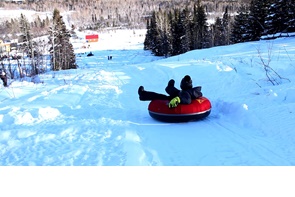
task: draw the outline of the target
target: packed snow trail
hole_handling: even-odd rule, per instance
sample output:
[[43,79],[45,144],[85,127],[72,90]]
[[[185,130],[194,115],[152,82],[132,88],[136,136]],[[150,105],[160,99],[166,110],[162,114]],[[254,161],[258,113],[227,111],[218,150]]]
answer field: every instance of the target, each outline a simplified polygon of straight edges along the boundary
[[[135,103],[134,107],[134,111],[138,108],[140,108],[138,119],[133,121],[138,123],[136,130],[146,150],[145,154],[151,161],[155,157],[157,162],[151,162],[151,165],[203,165],[293,165],[290,162],[291,157],[280,156],[283,150],[278,148],[276,139],[269,138],[264,130],[258,130],[255,127],[257,123],[252,117],[247,114],[247,110],[243,103],[233,103],[222,100],[218,95],[217,99],[212,98],[211,102],[213,105],[212,112],[208,118],[204,120],[195,122],[175,124],[163,123],[159,125],[158,121],[154,120],[149,117],[147,108],[148,102],[140,104]],[[171,77],[167,76],[168,70],[163,67],[156,66],[151,68],[149,67],[145,69],[153,69],[155,78],[165,81],[161,87],[153,82],[156,79],[151,79],[147,74],[146,78],[143,73],[130,78],[141,76],[142,82],[140,85],[144,85],[147,90],[154,90],[157,92],[163,92],[170,78],[174,78],[179,80],[187,73],[193,73],[187,69],[183,69],[182,74],[174,73],[175,77]],[[204,82],[203,89],[204,96],[210,95],[210,91],[205,89],[208,86]],[[203,76],[195,71],[195,76]],[[133,91],[137,91],[136,86]],[[131,104],[128,104],[129,109]],[[280,147],[285,145],[280,144]],[[214,88],[210,88],[214,91]]]
[[[238,45],[224,50],[220,48],[190,52],[186,54],[166,59],[152,56],[149,52],[135,47],[120,49],[90,49],[95,56],[87,57],[87,53],[80,54],[77,59],[79,69],[48,73],[39,76],[44,83],[36,84],[29,82],[14,81],[8,89],[1,89],[0,98],[0,165],[65,165],[86,166],[163,165],[167,166],[224,165],[295,165],[294,154],[295,150],[293,133],[294,123],[295,92],[290,83],[285,83],[281,86],[274,87],[259,79],[258,68],[250,66],[247,54],[242,61],[235,47],[241,47],[240,51],[247,51],[247,45]],[[201,121],[185,123],[165,123],[156,121],[149,116],[147,108],[149,102],[139,101],[137,91],[141,84],[147,90],[163,93],[168,81],[173,78],[178,86],[181,79],[186,73],[192,76],[194,86],[201,85],[203,94],[212,102],[212,111],[208,118]],[[274,104],[279,105],[283,110],[278,110]],[[108,55],[112,55],[112,60],[108,60]]]

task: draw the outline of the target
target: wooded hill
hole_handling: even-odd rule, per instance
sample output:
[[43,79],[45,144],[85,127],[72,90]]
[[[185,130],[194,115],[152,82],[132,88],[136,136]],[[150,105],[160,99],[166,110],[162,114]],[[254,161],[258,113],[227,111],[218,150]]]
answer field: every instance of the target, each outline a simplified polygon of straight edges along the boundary
[[153,13],[152,17],[148,20],[147,27],[147,34],[144,44],[144,48],[152,51],[155,55],[162,56],[171,56],[181,54],[191,50],[207,48],[215,46],[219,46],[251,41],[257,41],[261,39],[273,39],[284,36],[294,36],[291,33],[295,32],[295,0],[252,0],[249,6],[241,6],[237,13],[233,18],[226,9],[222,17],[217,17],[214,23],[208,23],[207,15],[204,7],[199,2],[193,8],[187,7],[180,9],[166,10],[162,10]]
[[[26,3],[21,4],[0,2],[0,7],[8,9],[13,9],[17,8],[33,10],[40,12],[52,12],[56,8],[62,12],[67,11],[72,11],[70,18],[71,23],[80,29],[96,29],[112,27],[119,28],[125,27],[130,28],[146,28],[146,18],[151,16],[151,13],[160,9],[168,9],[183,8],[187,6],[192,6],[199,0],[27,0]],[[205,10],[208,15],[208,21],[222,15],[227,7],[229,14],[236,13],[241,4],[248,4],[251,0],[200,0],[201,4],[205,7]]]

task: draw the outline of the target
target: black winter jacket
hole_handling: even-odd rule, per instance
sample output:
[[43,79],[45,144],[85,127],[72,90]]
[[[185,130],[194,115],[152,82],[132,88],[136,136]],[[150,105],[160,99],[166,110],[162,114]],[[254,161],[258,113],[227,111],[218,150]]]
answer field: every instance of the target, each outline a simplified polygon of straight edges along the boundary
[[192,100],[194,100],[202,96],[201,90],[201,86],[197,86],[199,87],[195,87],[187,90],[181,90],[179,93],[179,97],[181,101],[182,104],[190,104]]
[[180,98],[182,104],[190,104],[192,100],[196,99],[202,96],[201,87],[202,86],[192,87],[192,81],[190,77],[191,76],[186,75],[181,81],[180,85],[181,89],[182,90],[177,89],[174,85],[174,81],[166,87],[166,92],[173,98],[177,96]]

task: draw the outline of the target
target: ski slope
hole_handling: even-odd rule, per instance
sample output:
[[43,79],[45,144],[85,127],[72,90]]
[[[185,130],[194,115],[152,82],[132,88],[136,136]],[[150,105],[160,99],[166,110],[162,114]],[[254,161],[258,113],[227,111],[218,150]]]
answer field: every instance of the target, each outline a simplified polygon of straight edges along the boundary
[[[291,166],[295,164],[295,138],[294,134],[295,122],[295,90],[294,86],[295,64],[295,37],[253,42],[193,51],[178,56],[167,58],[155,57],[148,51],[143,51],[144,30],[118,31],[101,33],[99,43],[90,43],[90,48],[81,49],[81,43],[74,41],[79,69],[47,73],[39,76],[42,83],[35,84],[29,81],[9,80],[10,88],[0,87],[0,166],[7,166]],[[186,123],[163,123],[150,118],[147,109],[149,102],[139,101],[137,91],[141,84],[146,90],[164,93],[169,79],[175,79],[177,87],[185,74],[191,75],[194,86],[202,86],[203,95],[212,102],[212,112],[205,120]],[[273,86],[266,78],[260,57],[266,60],[271,60],[270,66],[286,79],[280,79],[280,85]],[[95,56],[87,57],[90,50]],[[112,60],[107,59],[111,54]]]

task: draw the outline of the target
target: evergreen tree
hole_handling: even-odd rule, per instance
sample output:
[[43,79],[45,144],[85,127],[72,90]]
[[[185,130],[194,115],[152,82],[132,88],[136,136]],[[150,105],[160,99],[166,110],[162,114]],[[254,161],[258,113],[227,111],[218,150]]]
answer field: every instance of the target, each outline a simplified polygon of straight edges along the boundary
[[175,55],[181,54],[181,43],[184,35],[184,31],[183,26],[181,22],[180,11],[177,9],[175,9],[174,12],[174,20],[172,20],[171,28],[172,40],[172,53],[173,57]]
[[269,0],[252,0],[250,4],[250,9],[249,18],[248,25],[249,23],[248,31],[249,37],[249,41],[252,41],[259,40],[264,33],[265,35],[265,29],[264,25],[266,18],[269,4]]
[[53,13],[53,16],[52,27],[50,27],[49,32],[50,36],[49,37],[49,42],[51,45],[52,46],[50,50],[51,56],[51,62],[52,70],[56,71],[57,70],[61,70],[62,68],[61,64],[60,63],[60,56],[61,44],[60,37],[61,37],[60,33],[61,17],[59,12],[56,8]]
[[244,5],[243,5],[239,8],[238,13],[234,18],[232,31],[230,37],[231,43],[238,43],[248,41],[250,40],[250,37],[248,29],[249,27],[249,8]]
[[151,28],[151,19],[147,19],[146,22],[147,31],[145,36],[144,45],[144,50],[150,50],[151,48],[151,44],[152,36],[151,31],[152,33]]
[[44,22],[44,24],[47,28],[50,24],[50,19],[47,17],[49,16],[47,16]]
[[285,1],[286,13],[285,11],[286,16],[285,18],[287,20],[284,22],[286,27],[286,32],[295,32],[295,0],[287,0],[289,1]]
[[56,8],[53,12],[53,23],[49,31],[50,36],[49,37],[49,42],[52,46],[50,51],[51,55],[51,60],[52,70],[56,70],[73,69],[77,68],[76,62],[75,60],[75,56],[72,44],[70,42],[70,34],[68,30],[67,30],[64,22],[60,13]]
[[176,8],[173,10],[168,12],[159,10],[159,12],[153,12],[151,18],[147,22],[147,30],[146,37],[144,43],[144,50],[151,50],[155,55],[162,56],[171,56],[181,54],[194,49],[199,49],[204,48],[209,46],[208,41],[209,41],[208,34],[207,20],[204,8],[198,1],[198,5],[194,5],[194,12],[192,13],[187,7],[181,11]]
[[37,67],[35,63],[35,59],[36,51],[34,50],[35,46],[34,47],[35,43],[33,41],[33,35],[31,34],[31,30],[30,25],[26,17],[22,14],[21,15],[19,23],[20,25],[20,29],[21,35],[20,33],[19,40],[21,44],[22,42],[22,47],[21,47],[24,52],[28,54],[31,59],[31,75],[35,75],[39,73],[38,72]]
[[211,37],[212,41],[211,39],[211,46],[222,46],[224,42],[223,28],[222,19],[218,17],[217,17],[215,22],[214,25],[211,26],[212,30],[211,35],[212,33]]
[[191,39],[191,34],[190,25],[191,27],[190,17],[187,6],[186,8],[181,11],[179,21],[180,22],[179,25],[182,26],[181,29],[181,44],[180,53],[182,54],[186,52],[190,51],[191,44],[192,38]]
[[173,41],[174,43],[173,35],[173,31],[174,17],[173,12],[170,10],[167,16],[168,18],[169,28],[167,31],[167,37],[168,43],[166,44],[168,44],[167,49],[168,51],[167,50],[167,55],[165,56],[172,56],[173,54]]
[[31,30],[30,25],[26,17],[22,14],[21,13],[20,22],[20,29],[21,33],[19,37],[19,42],[23,43],[23,46],[26,48],[27,52],[31,52],[33,49],[33,43],[32,38],[33,40],[33,35],[31,34]]
[[219,46],[226,45],[230,44],[230,17],[228,13],[228,8],[226,7],[225,11],[222,18],[217,17],[214,25],[211,26],[211,38],[212,36],[211,46]]
[[191,30],[192,32],[192,50],[196,49],[200,49],[205,48],[209,46],[208,39],[207,35],[208,35],[207,19],[204,7],[201,5],[200,0],[199,0],[197,4],[194,5],[193,13],[192,26]]
[[172,52],[172,43],[173,41],[171,31],[171,20],[172,20],[171,16],[171,12],[169,12],[165,11],[164,15],[165,19],[165,26],[162,37],[162,41],[163,41],[162,45],[163,49],[163,53],[165,57],[171,56]]
[[280,31],[281,31],[282,27],[281,26],[282,17],[282,12],[277,11],[283,8],[280,8],[276,1],[277,0],[274,0],[273,4],[270,5],[268,9],[268,16],[267,14],[265,22],[266,32],[268,34],[274,34]]
[[159,35],[155,38],[157,38],[156,43],[157,53],[155,53],[159,56],[168,56],[169,47],[170,43],[169,45],[170,40],[168,38],[170,28],[169,26],[170,24],[168,18],[167,12],[160,9],[158,13],[157,11],[156,18],[157,30],[157,34],[155,35]]
[[36,20],[35,21],[35,25],[37,28],[41,28],[42,26],[42,21],[40,17],[38,16]]
[[156,13],[154,10],[151,17],[148,21],[148,24],[146,37],[144,43],[144,49],[147,50],[151,50],[154,54],[157,51],[156,46],[156,45],[158,34],[156,20]]
[[230,40],[231,24],[231,18],[228,12],[228,8],[227,6],[223,15],[222,22],[222,33],[221,38],[223,41],[222,40],[221,45],[228,45],[230,44]]
[[267,33],[269,34],[273,34],[285,32],[294,32],[295,30],[295,0],[273,0],[271,5],[270,5],[268,10],[268,14],[266,18],[265,25],[267,28]]
[[161,35],[160,28],[158,22],[158,13],[155,12],[154,15],[152,22],[152,47],[151,49],[153,53],[157,56],[162,56],[163,54],[161,52],[161,42],[160,33]]

